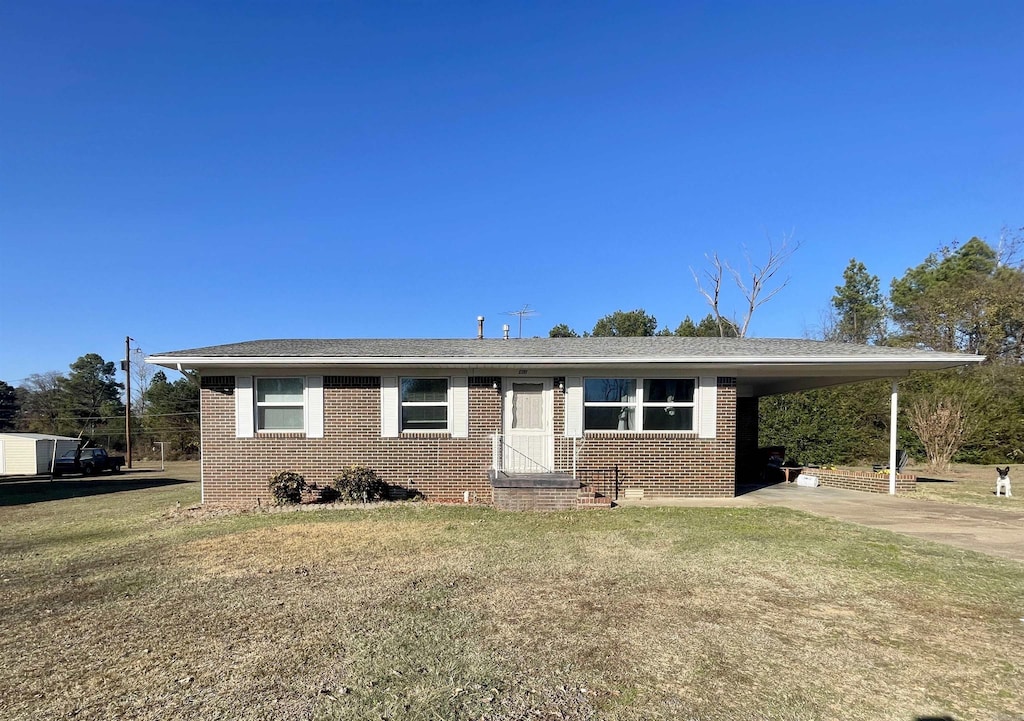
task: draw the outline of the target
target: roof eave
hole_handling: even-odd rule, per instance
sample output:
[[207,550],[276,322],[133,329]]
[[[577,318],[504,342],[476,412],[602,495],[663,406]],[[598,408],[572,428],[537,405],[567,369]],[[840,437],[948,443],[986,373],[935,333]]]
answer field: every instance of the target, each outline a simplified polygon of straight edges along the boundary
[[211,367],[287,367],[291,366],[446,367],[569,366],[590,366],[594,367],[651,365],[656,366],[706,366],[711,365],[750,368],[836,366],[855,367],[891,365],[896,368],[942,369],[983,362],[986,357],[943,353],[929,357],[799,356],[767,357],[732,356],[700,357],[460,357],[358,357],[354,356],[334,357],[291,356],[287,357],[247,356],[176,356],[156,355],[147,357],[145,362],[181,371]]

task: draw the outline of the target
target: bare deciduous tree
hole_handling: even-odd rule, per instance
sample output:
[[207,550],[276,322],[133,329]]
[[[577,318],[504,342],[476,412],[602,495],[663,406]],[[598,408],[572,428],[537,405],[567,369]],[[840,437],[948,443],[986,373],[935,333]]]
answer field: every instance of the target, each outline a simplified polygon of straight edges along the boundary
[[998,265],[1016,268],[1021,268],[1024,264],[1021,258],[1024,247],[1024,228],[1014,229],[1005,226],[1001,229],[998,245],[996,249]]
[[149,387],[154,371],[154,367],[144,362],[145,354],[141,348],[134,348],[130,360],[133,396],[131,400],[133,412],[141,417],[145,413],[146,407],[146,393]]
[[730,321],[724,318],[720,310],[721,291],[723,278],[728,265],[721,261],[716,250],[711,256],[705,255],[705,258],[712,264],[712,270],[704,270],[704,275],[710,284],[711,290],[706,289],[697,273],[691,268],[698,290],[705,298],[712,310],[719,329],[719,335],[725,338],[725,323]]
[[929,467],[936,471],[947,471],[953,457],[966,441],[970,429],[968,409],[964,401],[951,397],[922,397],[911,402],[906,413],[910,426],[921,441],[927,454]]
[[49,371],[41,374],[33,374],[24,379],[19,390],[22,400],[19,424],[19,430],[46,433],[55,433],[59,431],[59,421],[61,413],[61,386],[65,377],[56,371]]
[[[792,243],[792,233],[784,236],[777,248],[769,236],[768,257],[763,264],[756,263],[745,247],[743,253],[747,267],[744,273],[721,259],[717,252],[706,257],[712,268],[703,271],[705,281],[691,268],[698,290],[708,303],[717,322],[721,336],[732,335],[727,330],[730,326],[737,337],[746,337],[754,311],[777,295],[789,282],[789,277],[771,286],[784,265],[799,247],[799,243]],[[743,298],[746,306],[742,319],[727,316],[722,310],[722,287],[726,272],[730,275]]]

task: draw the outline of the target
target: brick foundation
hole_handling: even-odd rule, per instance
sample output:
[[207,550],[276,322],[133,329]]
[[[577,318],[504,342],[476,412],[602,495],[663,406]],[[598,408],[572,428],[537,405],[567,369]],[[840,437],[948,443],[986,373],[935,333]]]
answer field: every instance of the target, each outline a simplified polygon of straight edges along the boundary
[[494,506],[500,510],[517,511],[563,511],[577,508],[577,489],[568,490],[564,489],[506,488],[495,488],[494,493]]

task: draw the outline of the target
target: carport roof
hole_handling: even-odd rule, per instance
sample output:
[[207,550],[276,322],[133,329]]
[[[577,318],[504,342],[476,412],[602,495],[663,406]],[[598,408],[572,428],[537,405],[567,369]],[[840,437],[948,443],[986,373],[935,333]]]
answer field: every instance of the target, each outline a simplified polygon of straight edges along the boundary
[[649,373],[669,371],[735,376],[744,395],[763,395],[878,378],[903,376],[914,370],[936,370],[982,362],[982,356],[914,349],[848,344],[799,339],[751,338],[693,338],[657,336],[653,337],[616,337],[501,339],[284,339],[258,340],[160,353],[147,358],[148,362],[180,370],[206,370],[236,368],[264,369],[278,373],[289,368],[351,373],[355,367],[370,369],[459,368],[479,374],[496,374],[513,369],[564,374],[610,368]]

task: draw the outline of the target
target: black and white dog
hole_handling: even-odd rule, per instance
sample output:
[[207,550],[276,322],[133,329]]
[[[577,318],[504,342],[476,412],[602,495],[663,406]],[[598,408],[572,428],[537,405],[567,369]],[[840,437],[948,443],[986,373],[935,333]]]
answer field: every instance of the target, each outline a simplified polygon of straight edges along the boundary
[[1005,497],[1012,497],[1011,486],[1009,476],[1010,467],[1008,465],[1005,469],[997,467],[996,470],[998,475],[996,483],[996,495],[999,496],[1001,491],[1005,491]]

